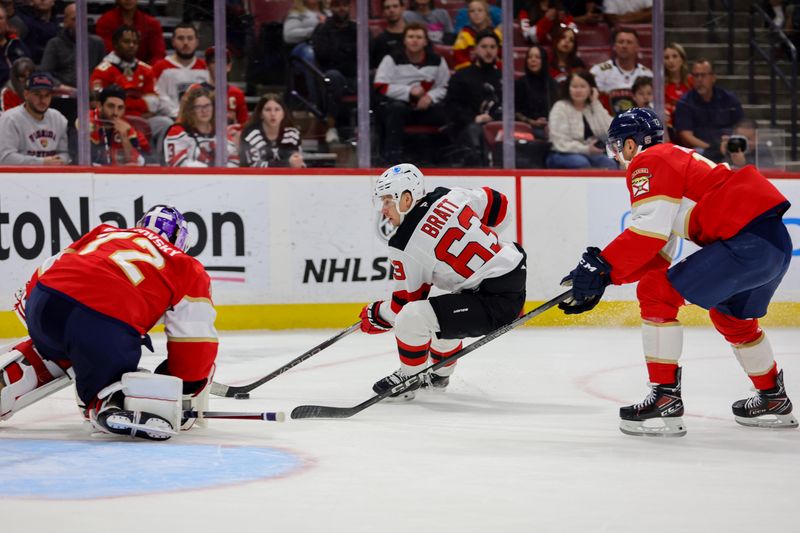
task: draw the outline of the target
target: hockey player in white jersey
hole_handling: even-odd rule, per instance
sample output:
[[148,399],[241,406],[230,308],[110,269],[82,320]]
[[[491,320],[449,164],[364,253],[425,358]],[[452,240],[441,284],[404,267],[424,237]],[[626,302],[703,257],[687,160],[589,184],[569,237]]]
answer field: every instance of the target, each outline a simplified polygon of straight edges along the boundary
[[[374,195],[383,215],[397,228],[389,243],[389,257],[393,272],[393,290],[390,300],[370,303],[361,310],[362,331],[373,334],[386,332],[394,328],[401,365],[398,370],[374,384],[373,389],[379,395],[422,369],[429,361],[436,363],[460,350],[462,338],[482,336],[509,323],[519,316],[525,300],[526,256],[519,244],[501,241],[494,230],[506,220],[508,201],[504,195],[492,189],[437,188],[426,194],[423,173],[413,164],[400,164],[386,170],[375,183]],[[424,384],[441,389],[446,388],[456,362],[430,374]],[[411,400],[421,385],[417,385],[391,396]],[[434,286],[450,293],[428,298],[429,291]]]

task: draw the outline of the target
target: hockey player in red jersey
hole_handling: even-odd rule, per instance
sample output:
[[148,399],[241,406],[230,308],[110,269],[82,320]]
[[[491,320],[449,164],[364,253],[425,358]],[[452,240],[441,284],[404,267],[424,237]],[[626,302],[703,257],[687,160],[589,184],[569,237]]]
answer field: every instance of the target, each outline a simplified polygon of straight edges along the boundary
[[[182,421],[182,411],[200,403],[207,395],[217,352],[217,336],[214,326],[216,313],[211,299],[209,278],[200,262],[185,253],[188,246],[188,223],[175,207],[159,204],[146,212],[133,229],[120,229],[103,223],[42,265],[28,282],[24,315],[32,342],[22,343],[0,361],[0,419],[8,418],[16,411],[74,381],[85,414],[98,431],[158,440],[166,439],[191,426],[192,419]],[[162,319],[166,328],[168,357],[153,374],[137,370],[143,344],[153,351],[147,332]]]
[[[635,435],[683,436],[686,432],[682,419],[681,376],[682,326],[677,319],[679,307],[690,302],[708,310],[713,325],[733,347],[733,352],[757,391],[754,397],[734,402],[732,409],[737,423],[756,427],[793,428],[798,426],[770,345],[758,323],[789,266],[793,247],[782,217],[791,204],[753,165],[736,171],[710,161],[693,150],[662,142],[663,126],[656,114],[649,109],[635,108],[616,116],[609,129],[607,151],[628,171],[626,176],[631,202],[631,226],[602,250],[590,247],[562,284],[573,286],[573,299],[559,305],[568,314],[585,312],[597,305],[607,285],[639,282],[637,292],[642,318],[643,347],[652,389],[643,402],[620,409],[622,432]],[[680,237],[691,240],[703,248],[670,267]],[[647,423],[658,418],[663,424]]]
[[[393,272],[393,291],[389,301],[376,301],[364,307],[361,313],[362,331],[373,334],[386,332],[394,328],[401,365],[398,370],[374,384],[373,390],[379,394],[395,386],[424,368],[430,358],[434,364],[460,350],[462,338],[481,336],[509,323],[518,317],[525,300],[526,254],[518,244],[501,241],[492,229],[501,225],[506,220],[508,200],[504,195],[492,189],[437,188],[426,194],[423,173],[413,164],[400,164],[386,170],[375,183],[374,196],[383,214],[397,229],[389,241],[389,257]],[[446,388],[456,362],[428,375],[424,385],[439,389]],[[392,396],[412,400],[420,383]],[[427,298],[432,287],[446,290],[449,294]]]

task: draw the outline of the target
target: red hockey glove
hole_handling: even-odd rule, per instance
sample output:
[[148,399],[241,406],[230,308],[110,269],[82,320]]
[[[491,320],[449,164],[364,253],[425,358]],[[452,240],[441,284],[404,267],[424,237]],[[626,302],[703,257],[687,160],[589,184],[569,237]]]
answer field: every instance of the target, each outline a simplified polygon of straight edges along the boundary
[[392,329],[392,325],[380,317],[379,309],[383,301],[376,301],[365,306],[360,313],[361,323],[361,331],[370,334],[377,334],[384,333]]

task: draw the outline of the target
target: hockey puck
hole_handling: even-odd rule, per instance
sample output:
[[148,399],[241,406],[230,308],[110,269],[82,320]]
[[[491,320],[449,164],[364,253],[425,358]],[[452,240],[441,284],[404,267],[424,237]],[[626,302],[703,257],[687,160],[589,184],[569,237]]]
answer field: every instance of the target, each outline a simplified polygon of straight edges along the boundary
[[249,393],[245,393],[247,392],[243,393],[237,393],[234,395],[234,399],[240,400],[249,399],[250,397]]

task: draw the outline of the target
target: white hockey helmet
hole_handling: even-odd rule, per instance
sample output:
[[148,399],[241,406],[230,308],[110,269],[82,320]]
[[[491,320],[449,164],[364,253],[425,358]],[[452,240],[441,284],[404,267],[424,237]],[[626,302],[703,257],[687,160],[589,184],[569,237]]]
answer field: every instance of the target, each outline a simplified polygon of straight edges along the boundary
[[403,192],[409,191],[412,197],[412,208],[421,199],[425,196],[425,191],[424,176],[420,169],[414,165],[409,163],[403,163],[388,168],[376,181],[374,189],[374,199],[377,205],[382,205],[381,198],[387,195],[391,195],[393,197],[399,213],[404,216],[408,211],[401,211],[399,205],[400,199]]

